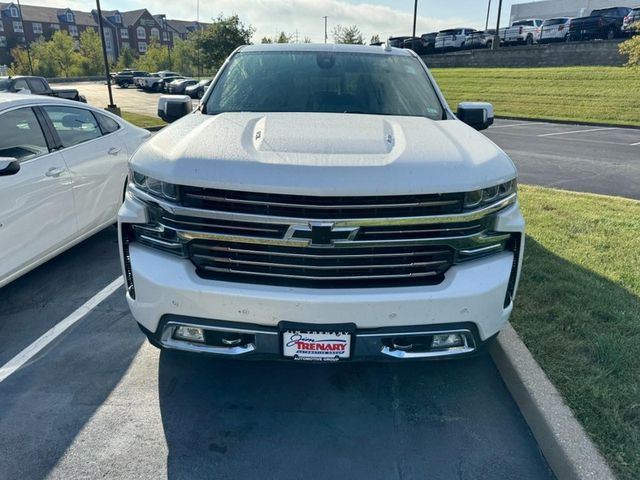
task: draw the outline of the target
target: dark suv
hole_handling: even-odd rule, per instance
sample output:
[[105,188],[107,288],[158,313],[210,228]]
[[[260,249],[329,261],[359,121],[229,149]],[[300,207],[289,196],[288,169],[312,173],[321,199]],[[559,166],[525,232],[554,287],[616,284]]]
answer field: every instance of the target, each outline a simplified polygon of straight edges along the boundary
[[145,77],[149,75],[149,73],[144,71],[140,71],[128,69],[125,69],[114,76],[113,80],[116,84],[122,88],[127,88],[133,84],[133,79],[136,77]]

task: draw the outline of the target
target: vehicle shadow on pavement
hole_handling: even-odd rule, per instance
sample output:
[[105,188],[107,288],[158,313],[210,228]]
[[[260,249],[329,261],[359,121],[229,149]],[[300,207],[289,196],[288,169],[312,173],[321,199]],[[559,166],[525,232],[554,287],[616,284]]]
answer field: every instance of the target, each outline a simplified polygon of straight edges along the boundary
[[322,365],[279,362],[230,361],[173,352],[161,352],[159,367],[159,397],[162,420],[168,452],[167,471],[169,479],[209,478],[314,479],[318,478],[391,479],[553,478],[534,440],[487,353],[465,360],[424,363],[363,363]]

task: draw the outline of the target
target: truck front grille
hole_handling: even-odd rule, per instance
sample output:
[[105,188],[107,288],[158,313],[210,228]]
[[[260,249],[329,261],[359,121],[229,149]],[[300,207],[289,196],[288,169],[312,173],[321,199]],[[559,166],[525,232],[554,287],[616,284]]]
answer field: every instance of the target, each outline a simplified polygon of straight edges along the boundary
[[475,212],[462,212],[462,194],[379,197],[319,197],[261,194],[180,187],[180,201],[172,203],[136,191],[136,195],[148,204],[149,224],[133,226],[137,241],[171,254],[181,255],[191,260],[199,277],[217,280],[318,288],[356,288],[438,284],[453,264],[504,250],[511,234],[493,232],[494,213],[515,201],[515,196]]
[[180,196],[182,205],[186,207],[261,215],[291,217],[306,219],[323,219],[408,217],[415,216],[460,213],[463,207],[464,193],[419,195],[348,197],[332,197],[259,193],[180,186]]

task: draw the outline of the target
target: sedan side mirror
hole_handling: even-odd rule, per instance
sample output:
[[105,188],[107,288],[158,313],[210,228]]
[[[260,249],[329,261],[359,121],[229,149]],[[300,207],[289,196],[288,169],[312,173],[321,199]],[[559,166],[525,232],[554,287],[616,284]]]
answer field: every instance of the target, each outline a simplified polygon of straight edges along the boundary
[[190,96],[185,95],[162,95],[159,100],[158,105],[158,116],[165,121],[171,123],[185,116],[193,111],[193,109]]
[[463,102],[458,105],[457,117],[462,121],[477,130],[482,130],[486,129],[494,123],[494,111],[491,103],[481,102]]
[[20,169],[20,164],[16,158],[10,157],[0,157],[0,176],[8,176],[16,174]]

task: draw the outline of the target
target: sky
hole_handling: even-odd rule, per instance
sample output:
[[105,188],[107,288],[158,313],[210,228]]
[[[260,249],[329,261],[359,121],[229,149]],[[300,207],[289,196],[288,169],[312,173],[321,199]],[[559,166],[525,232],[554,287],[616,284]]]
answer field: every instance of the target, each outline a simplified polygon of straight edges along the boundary
[[[337,25],[357,25],[367,41],[376,33],[381,39],[397,35],[410,35],[412,29],[414,0],[200,0],[200,21],[207,21],[221,13],[226,16],[237,13],[243,22],[252,25],[256,30],[253,41],[258,43],[263,36],[273,37],[278,32],[283,31],[295,38],[296,32],[300,42],[307,36],[314,42],[322,42],[324,38],[324,15],[328,16],[329,41],[332,42],[331,31]],[[418,34],[454,27],[484,28],[489,0],[418,0],[418,13],[417,30]],[[196,20],[198,0],[101,0],[101,9],[122,11],[146,8],[153,14],[165,13],[169,18]],[[23,4],[63,7],[86,11],[96,7],[93,0],[23,0]],[[502,23],[508,22],[511,4],[524,2],[520,0],[503,0]],[[498,0],[492,0],[490,25],[495,27]]]

